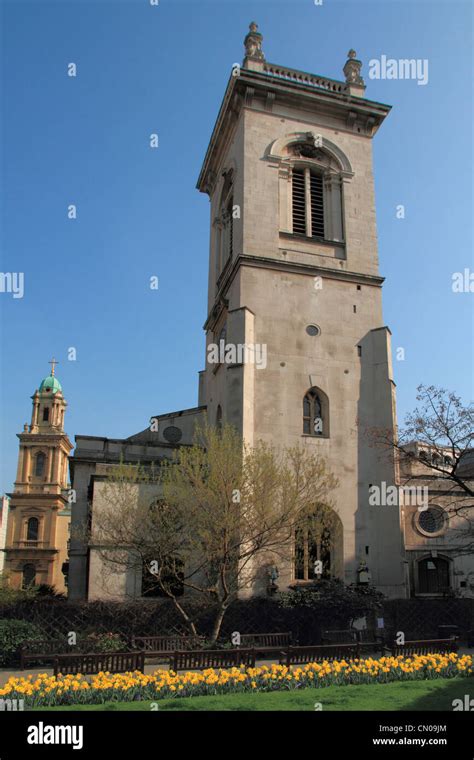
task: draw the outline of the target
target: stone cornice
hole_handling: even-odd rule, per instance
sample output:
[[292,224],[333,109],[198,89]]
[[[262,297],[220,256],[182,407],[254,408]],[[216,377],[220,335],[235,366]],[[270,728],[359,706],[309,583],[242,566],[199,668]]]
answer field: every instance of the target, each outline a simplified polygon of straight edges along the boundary
[[253,266],[261,268],[270,268],[275,270],[312,275],[320,274],[329,279],[347,280],[359,284],[374,285],[380,287],[383,283],[385,278],[378,275],[372,275],[320,266],[316,264],[312,265],[295,262],[288,262],[278,259],[274,259],[267,257],[242,254],[237,259],[236,264],[241,263],[242,265]]
[[46,444],[50,446],[55,446],[59,444],[64,444],[66,448],[72,449],[73,445],[65,433],[53,433],[49,434],[31,433],[18,433],[17,436],[21,443],[27,443],[33,445],[42,445]]
[[381,287],[386,278],[376,275],[363,274],[355,272],[334,269],[317,265],[304,264],[295,262],[288,262],[267,257],[242,254],[237,256],[232,267],[228,272],[219,289],[213,308],[209,314],[203,327],[206,331],[212,322],[213,313],[216,306],[224,296],[240,267],[245,266],[271,269],[275,271],[281,271],[312,276],[319,275],[327,279],[333,279],[377,287]]
[[[252,103],[255,98],[263,98],[268,111],[268,95],[271,94],[272,110],[280,103],[300,107],[314,108],[317,104],[318,113],[339,117],[342,125],[353,125],[358,118],[366,127],[366,134],[372,136],[390,111],[391,106],[351,95],[347,84],[265,63],[267,69],[286,71],[290,74],[294,74],[295,78],[276,76],[268,71],[258,71],[242,68],[237,76],[230,76],[214,127],[196,187],[202,192],[211,193],[218,176],[219,166],[224,148],[243,108],[253,108]],[[316,86],[312,81],[320,81],[323,86]]]
[[[10,504],[10,508],[14,508],[16,506],[20,506],[19,502],[29,502],[36,501],[41,502],[43,501],[48,502],[48,507],[52,508],[61,508],[69,502],[66,497],[59,494],[50,493],[24,492],[13,492],[11,495]],[[59,502],[56,504],[51,505],[51,502]],[[44,504],[39,506],[43,508]]]

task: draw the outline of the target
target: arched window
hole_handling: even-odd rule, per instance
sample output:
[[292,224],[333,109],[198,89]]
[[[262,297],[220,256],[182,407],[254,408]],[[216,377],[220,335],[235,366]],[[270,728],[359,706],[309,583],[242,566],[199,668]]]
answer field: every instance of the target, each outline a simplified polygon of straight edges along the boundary
[[328,401],[327,396],[319,389],[313,386],[306,394],[303,400],[303,434],[321,437],[328,437],[329,433],[329,414]]
[[44,452],[39,452],[36,456],[34,473],[36,477],[40,477],[43,475],[45,464],[45,460],[46,458]]
[[219,219],[217,220],[219,233],[216,237],[216,268],[218,277],[228,260],[232,258],[234,250],[234,237],[233,212],[234,208],[233,193],[233,172],[230,170],[224,174],[224,182],[221,194],[219,207],[220,211]]
[[26,564],[23,566],[22,577],[22,588],[25,589],[35,585],[36,581],[36,568],[34,564]]
[[228,201],[224,214],[224,223],[226,232],[225,241],[224,259],[224,263],[233,256],[233,231],[234,233],[233,224],[233,196],[231,196]]
[[39,522],[38,518],[34,517],[29,517],[27,524],[27,530],[26,541],[38,541],[39,529]]
[[323,178],[322,174],[306,167],[293,169],[292,176],[292,200],[293,222],[293,232],[315,238],[325,238],[324,207]]
[[43,421],[48,421],[49,419],[49,407],[45,407],[43,410]]
[[309,523],[297,529],[295,533],[295,549],[294,572],[295,580],[302,580],[306,581],[316,579],[325,578],[329,578],[331,574],[331,531],[327,528],[319,529]]
[[219,333],[218,341],[220,346],[222,340],[224,344],[224,349],[225,347],[226,340],[227,328],[226,324],[225,322]]
[[418,593],[423,594],[439,594],[446,593],[450,587],[449,561],[441,557],[429,557],[423,559],[418,562]]
[[220,405],[218,405],[216,413],[216,427],[218,431],[222,431],[222,409]]
[[216,363],[216,371],[225,360],[226,350],[227,342],[226,344],[227,332],[227,324],[228,323],[224,322],[220,329],[216,329],[213,334],[214,338],[214,342],[217,346],[217,358],[212,361]]
[[317,243],[322,240],[334,243],[339,255],[344,254],[344,236],[343,189],[345,184],[350,181],[354,174],[351,164],[344,152],[332,141],[315,132],[293,132],[274,140],[267,152],[268,160],[279,165],[279,225],[281,235],[295,234],[303,236]]

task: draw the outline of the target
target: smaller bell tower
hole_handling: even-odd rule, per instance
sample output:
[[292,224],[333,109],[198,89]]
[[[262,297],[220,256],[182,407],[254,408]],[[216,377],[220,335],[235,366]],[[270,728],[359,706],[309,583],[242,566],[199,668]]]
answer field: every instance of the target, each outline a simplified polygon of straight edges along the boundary
[[64,429],[64,417],[67,403],[63,395],[61,384],[55,375],[56,361],[53,357],[51,372],[42,381],[32,397],[32,413],[30,425],[25,424],[23,432],[18,434],[20,445],[16,480],[11,498],[5,550],[6,554],[4,571],[11,587],[20,588],[43,584],[54,586],[57,591],[63,592],[67,591],[68,550],[70,522],[70,506],[68,498],[68,460],[72,445]]

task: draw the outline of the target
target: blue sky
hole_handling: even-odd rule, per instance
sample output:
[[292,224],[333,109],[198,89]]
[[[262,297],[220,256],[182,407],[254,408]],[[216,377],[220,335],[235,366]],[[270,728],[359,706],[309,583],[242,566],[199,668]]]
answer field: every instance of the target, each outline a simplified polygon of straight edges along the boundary
[[[1,208],[1,272],[25,272],[25,294],[21,300],[0,292],[1,328],[1,492],[13,489],[18,448],[16,434],[30,418],[32,393],[49,370],[48,361],[54,353],[60,363],[56,371],[69,404],[66,420],[67,433],[124,437],[144,428],[152,415],[197,404],[197,373],[204,365],[209,206],[207,197],[197,192],[195,184],[232,65],[243,58],[243,40],[251,20],[256,20],[264,37],[264,50],[268,61],[340,79],[347,52],[352,46],[363,61],[368,98],[393,105],[393,110],[373,142],[381,274],[385,276],[383,317],[393,332],[393,347],[403,346],[406,360],[394,362],[400,420],[413,407],[418,383],[442,385],[470,398],[473,378],[472,293],[452,293],[452,273],[472,269],[472,7],[470,2],[371,2],[324,0],[320,7],[311,0],[242,2],[161,0],[156,8],[146,0],[26,2],[2,2],[1,167],[4,193]],[[425,87],[411,81],[368,79],[369,60],[382,57],[429,59],[429,81]],[[159,149],[149,148],[149,134],[159,134]],[[67,219],[67,206],[77,205],[77,220]],[[149,277],[159,276],[159,291],[149,290]],[[66,76],[69,62],[77,63],[77,77]],[[405,220],[395,218],[396,205],[405,205]],[[69,347],[77,350],[77,361],[67,361]]]

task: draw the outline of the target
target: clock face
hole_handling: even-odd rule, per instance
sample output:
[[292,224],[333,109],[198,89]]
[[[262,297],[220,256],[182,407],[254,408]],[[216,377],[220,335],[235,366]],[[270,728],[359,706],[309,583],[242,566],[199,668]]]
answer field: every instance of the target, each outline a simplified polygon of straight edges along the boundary
[[172,426],[168,426],[163,432],[163,436],[165,440],[171,443],[177,443],[181,440],[182,436],[182,431],[178,427]]

